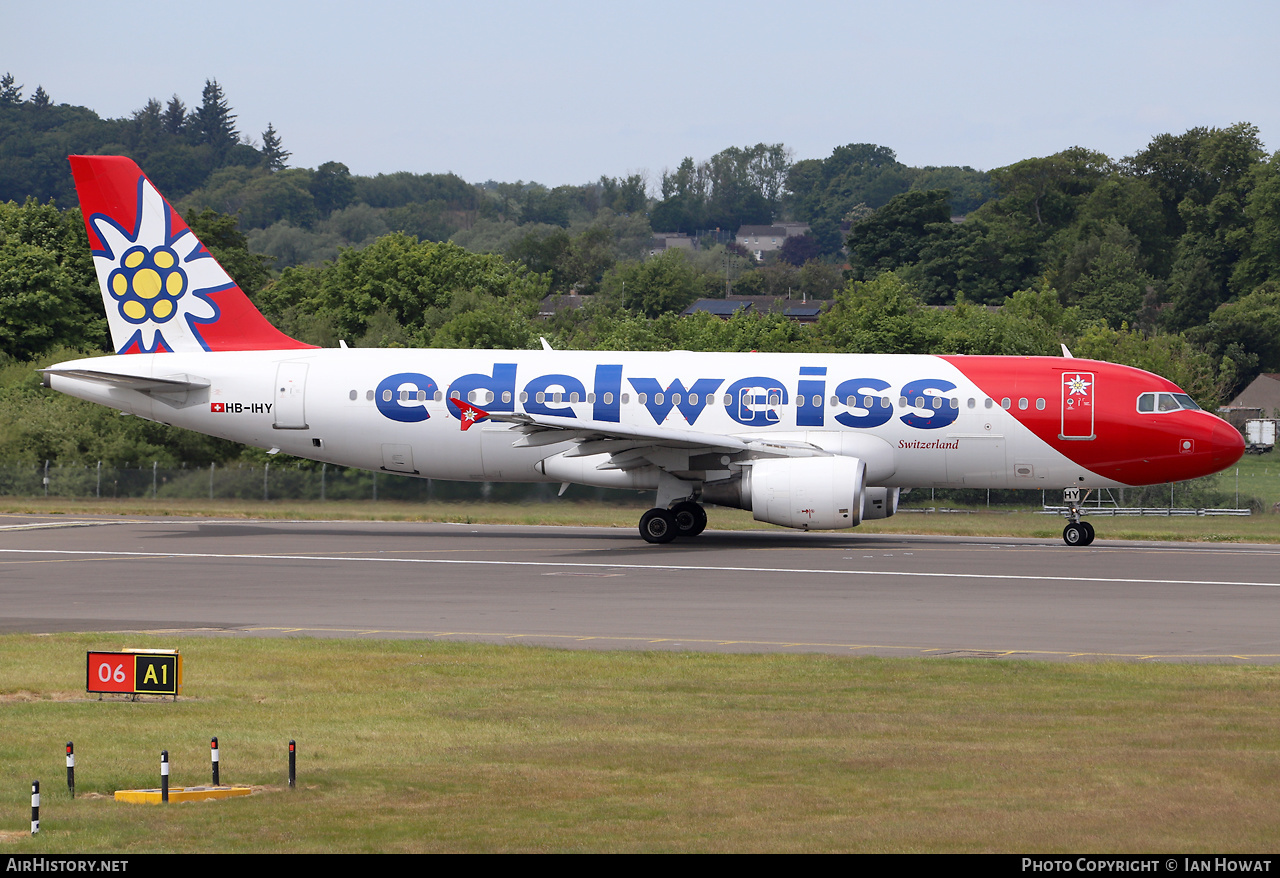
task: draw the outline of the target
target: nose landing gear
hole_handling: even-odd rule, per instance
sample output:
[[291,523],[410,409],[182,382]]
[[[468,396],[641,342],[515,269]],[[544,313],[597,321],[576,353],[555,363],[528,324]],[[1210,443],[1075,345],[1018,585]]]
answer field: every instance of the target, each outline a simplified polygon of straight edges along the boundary
[[[1068,546],[1088,546],[1094,541],[1095,531],[1092,525],[1081,518],[1080,504],[1083,500],[1079,488],[1066,488],[1064,492],[1064,502],[1068,509],[1067,517],[1068,523],[1064,528],[1063,539]],[[1089,495],[1086,491],[1085,498]]]

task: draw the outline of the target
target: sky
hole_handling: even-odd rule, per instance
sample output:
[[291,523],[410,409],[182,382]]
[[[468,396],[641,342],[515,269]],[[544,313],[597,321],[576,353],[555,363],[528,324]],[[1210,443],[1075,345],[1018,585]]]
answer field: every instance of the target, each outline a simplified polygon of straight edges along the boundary
[[0,71],[11,72],[29,95],[41,84],[55,102],[89,107],[104,117],[127,117],[153,97],[198,106],[206,79],[221,83],[241,133],[256,142],[272,123],[297,168],[341,160],[356,174],[454,172],[470,182],[535,180],[551,187],[643,172],[652,190],[686,155],[700,161],[727,147],[783,142],[797,159],[827,157],[837,145],[865,142],[888,146],[906,165],[966,165],[985,170],[1079,145],[1119,158],[1139,152],[1158,134],[1252,122],[1268,150],[1280,150],[1280,3],[1222,0],[1216,3],[1075,0],[869,3],[856,0],[579,2],[438,2],[222,0],[218,3],[44,1],[6,4],[0,36]]

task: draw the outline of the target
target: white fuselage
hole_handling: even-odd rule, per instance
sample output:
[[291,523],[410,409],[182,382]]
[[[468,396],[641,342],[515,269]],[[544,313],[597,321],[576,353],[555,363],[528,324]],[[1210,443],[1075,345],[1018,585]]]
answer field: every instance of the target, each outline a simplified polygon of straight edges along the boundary
[[[513,447],[521,435],[508,423],[484,422],[465,432],[446,399],[455,394],[493,412],[521,412],[643,427],[804,442],[867,462],[867,485],[904,488],[921,486],[1055,488],[1087,480],[1092,485],[1120,484],[1092,474],[1040,439],[944,358],[903,355],[340,349],[291,351],[136,354],[75,361],[54,367],[151,378],[176,378],[203,386],[172,392],[145,390],[53,373],[50,386],[60,391],[167,424],[333,464],[443,479],[510,481],[567,481],[617,487],[653,488],[658,471],[599,468],[603,461],[575,452],[570,441]],[[670,471],[697,471],[705,481],[718,477],[715,456],[662,467]]]

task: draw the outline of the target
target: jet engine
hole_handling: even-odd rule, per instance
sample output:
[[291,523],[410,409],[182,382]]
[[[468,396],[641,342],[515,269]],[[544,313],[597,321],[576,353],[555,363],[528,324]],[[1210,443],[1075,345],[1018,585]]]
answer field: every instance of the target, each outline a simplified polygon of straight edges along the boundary
[[866,467],[860,459],[840,456],[759,460],[744,469],[741,478],[729,484],[706,484],[702,495],[704,500],[751,510],[756,520],[804,530],[839,529],[857,526],[863,519],[866,494]]

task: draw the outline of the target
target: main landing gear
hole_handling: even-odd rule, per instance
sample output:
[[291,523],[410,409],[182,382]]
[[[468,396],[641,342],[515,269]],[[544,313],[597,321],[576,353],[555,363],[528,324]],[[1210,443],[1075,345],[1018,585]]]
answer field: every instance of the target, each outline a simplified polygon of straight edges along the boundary
[[701,533],[707,525],[707,514],[701,505],[691,500],[686,500],[674,504],[670,509],[654,508],[647,511],[640,519],[639,528],[641,536],[649,543],[667,543],[678,537],[693,537]]
[[1068,523],[1064,528],[1063,535],[1064,542],[1069,546],[1088,546],[1094,541],[1095,531],[1092,525],[1081,518],[1080,505],[1082,501],[1079,488],[1066,488],[1064,492],[1064,501],[1068,509],[1067,517]]

